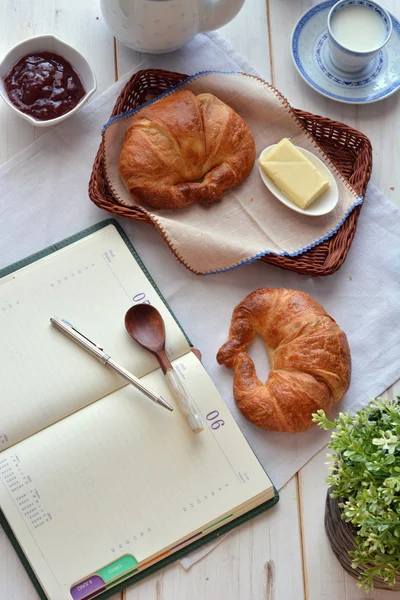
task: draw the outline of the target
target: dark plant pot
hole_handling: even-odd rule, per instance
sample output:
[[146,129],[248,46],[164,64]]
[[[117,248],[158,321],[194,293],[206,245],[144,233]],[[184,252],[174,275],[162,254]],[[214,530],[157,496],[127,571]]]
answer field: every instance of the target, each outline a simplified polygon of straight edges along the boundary
[[[341,565],[352,577],[357,578],[369,565],[361,566],[355,569],[351,566],[352,560],[347,551],[355,550],[355,544],[356,530],[351,524],[344,521],[341,517],[341,510],[339,506],[339,499],[330,497],[330,491],[329,489],[326,497],[325,518],[325,529],[333,551]],[[397,576],[397,581],[395,585],[389,586],[382,578],[374,578],[374,587],[378,589],[383,589],[393,591],[400,591],[400,572]]]

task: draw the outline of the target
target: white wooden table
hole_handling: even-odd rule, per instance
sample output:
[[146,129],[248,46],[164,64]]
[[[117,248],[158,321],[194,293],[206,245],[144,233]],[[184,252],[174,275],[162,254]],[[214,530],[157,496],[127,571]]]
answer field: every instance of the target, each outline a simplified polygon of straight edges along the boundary
[[[323,526],[326,466],[324,449],[298,472],[281,491],[281,500],[277,507],[236,530],[209,555],[187,571],[175,564],[116,596],[112,600],[281,600],[400,600],[400,593],[376,591],[368,594],[356,588],[355,580],[346,574],[337,562],[328,545]],[[317,0],[246,0],[244,8],[232,22],[221,30],[222,35],[289,99],[293,106],[345,122],[365,132],[371,139],[374,149],[374,168],[372,180],[393,202],[400,205],[400,93],[382,102],[366,106],[350,106],[333,102],[312,91],[297,74],[290,57],[290,35],[296,20]],[[52,32],[78,48],[88,59],[96,72],[99,94],[135,65],[133,52],[113,40],[102,19],[98,0],[0,0],[0,56],[17,42],[34,35]],[[0,600],[37,600],[37,594],[4,533],[0,529]],[[2,102],[0,108],[0,162],[6,161],[40,136],[43,131],[34,128],[12,113]],[[381,0],[383,4],[400,18],[399,0]],[[388,391],[390,398],[400,393],[399,382]]]

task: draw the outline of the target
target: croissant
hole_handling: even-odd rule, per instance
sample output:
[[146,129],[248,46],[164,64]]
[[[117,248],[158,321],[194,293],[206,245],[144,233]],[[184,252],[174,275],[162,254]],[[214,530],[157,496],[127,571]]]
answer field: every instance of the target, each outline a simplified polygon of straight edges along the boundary
[[212,94],[204,93],[196,96],[188,90],[183,90],[160,100],[142,109],[133,119],[126,133],[119,158],[119,173],[130,194],[138,203],[157,208],[172,209],[184,207],[196,201],[206,206],[222,200],[224,190],[236,186],[249,175],[255,161],[255,146],[252,134],[246,122],[231,108]]
[[[257,290],[248,295],[234,310],[228,340],[220,349],[217,355],[218,363],[234,369],[234,397],[239,408],[245,417],[261,428],[277,431],[298,432],[308,429],[312,424],[312,414],[321,408],[328,412],[345,394],[350,384],[351,368],[351,357],[346,335],[320,305],[306,293],[292,290],[267,288]],[[245,351],[256,333],[264,340],[270,364],[270,373],[267,381],[264,385],[257,377],[254,364]]]

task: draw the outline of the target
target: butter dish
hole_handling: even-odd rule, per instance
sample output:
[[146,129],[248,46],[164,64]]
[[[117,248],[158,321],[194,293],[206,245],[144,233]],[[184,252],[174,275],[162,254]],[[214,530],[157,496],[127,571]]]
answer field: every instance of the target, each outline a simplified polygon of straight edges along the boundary
[[[266,173],[258,162],[260,175],[264,183],[271,193],[282,203],[296,212],[313,217],[322,216],[331,212],[336,207],[339,197],[338,187],[335,179],[331,171],[316,155],[301,147],[295,146],[321,173],[330,183],[329,188],[322,193],[321,196],[306,208],[301,208],[291,201],[272,180]],[[264,149],[260,155],[259,161],[277,145],[275,144]]]

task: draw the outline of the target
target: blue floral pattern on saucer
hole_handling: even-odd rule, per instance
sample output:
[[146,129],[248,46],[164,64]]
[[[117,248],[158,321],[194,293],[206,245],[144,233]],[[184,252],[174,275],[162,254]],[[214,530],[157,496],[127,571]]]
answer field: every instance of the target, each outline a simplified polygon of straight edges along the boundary
[[292,54],[295,65],[303,79],[314,89],[323,95],[338,101],[354,104],[363,104],[375,102],[384,99],[400,89],[400,23],[392,15],[393,31],[391,38],[387,44],[371,62],[361,71],[357,73],[348,73],[341,71],[332,63],[330,56],[327,32],[327,19],[329,11],[338,0],[328,0],[309,9],[300,19],[294,29],[292,36]]

